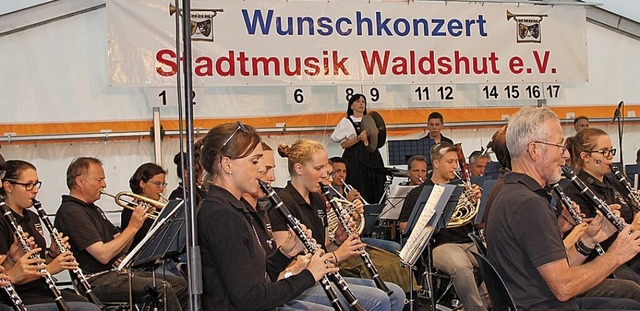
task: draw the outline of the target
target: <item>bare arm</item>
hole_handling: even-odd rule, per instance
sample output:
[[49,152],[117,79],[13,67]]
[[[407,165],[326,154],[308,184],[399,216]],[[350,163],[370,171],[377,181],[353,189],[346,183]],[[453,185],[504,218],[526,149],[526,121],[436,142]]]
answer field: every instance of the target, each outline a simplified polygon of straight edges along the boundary
[[[557,299],[561,301],[566,301],[592,288],[603,280],[615,270],[620,265],[634,257],[640,250],[640,232],[637,231],[630,233],[631,227],[627,226],[618,236],[616,240],[605,254],[596,258],[592,261],[583,265],[569,266],[568,260],[563,259],[548,263],[538,267],[538,270]],[[579,256],[583,256],[576,252],[569,256]],[[575,251],[575,248],[569,248],[569,252]]]
[[358,136],[353,135],[355,136],[351,136],[341,142],[340,141],[340,146],[344,149],[350,148],[351,147],[356,144],[360,141],[358,137]]
[[143,224],[146,217],[145,214],[148,209],[139,205],[132,214],[130,223],[120,234],[115,235],[114,239],[106,243],[101,241],[94,243],[87,247],[87,251],[102,264],[108,264],[112,259],[128,249],[130,246],[137,232]]

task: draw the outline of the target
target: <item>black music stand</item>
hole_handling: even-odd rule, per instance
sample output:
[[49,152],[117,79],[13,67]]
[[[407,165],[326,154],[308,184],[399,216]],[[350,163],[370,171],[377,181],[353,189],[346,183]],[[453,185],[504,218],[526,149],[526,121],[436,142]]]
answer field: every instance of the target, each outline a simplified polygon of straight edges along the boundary
[[365,225],[363,232],[363,234],[367,236],[371,235],[374,227],[384,207],[384,204],[367,204],[369,205],[364,205],[364,209]]
[[118,270],[139,266],[149,262],[152,262],[165,256],[169,253],[178,252],[184,248],[186,237],[181,242],[180,233],[184,223],[184,200],[171,200],[161,211],[161,212],[142,241],[124,258],[118,267]]
[[[435,206],[435,210],[425,227],[431,227],[434,229],[427,233],[427,236],[422,236],[424,242],[416,245],[411,245],[405,244],[400,254],[405,254],[409,252],[422,254],[427,248],[427,272],[428,278],[427,282],[432,306],[432,310],[436,310],[436,303],[431,276],[432,265],[431,254],[431,249],[429,241],[434,234],[443,228],[445,228],[454,212],[459,198],[462,194],[464,187],[446,184],[448,185],[439,185],[445,188]],[[404,233],[412,232],[412,234],[423,234],[419,231],[413,232],[414,227],[416,226],[433,190],[433,186],[425,186],[422,190],[413,210],[406,227]],[[403,264],[410,266],[410,283],[413,287],[413,270],[415,270],[415,260],[407,258],[401,258]],[[413,310],[413,298],[410,294],[410,309]],[[405,251],[404,247],[415,247],[413,250]],[[409,242],[412,238],[411,234],[407,242]],[[411,293],[414,291],[412,287]]]
[[476,225],[480,224],[484,222],[484,212],[486,208],[487,201],[494,187],[497,180],[493,179],[489,179],[484,181],[481,200],[477,215],[476,216],[474,221],[474,225]]

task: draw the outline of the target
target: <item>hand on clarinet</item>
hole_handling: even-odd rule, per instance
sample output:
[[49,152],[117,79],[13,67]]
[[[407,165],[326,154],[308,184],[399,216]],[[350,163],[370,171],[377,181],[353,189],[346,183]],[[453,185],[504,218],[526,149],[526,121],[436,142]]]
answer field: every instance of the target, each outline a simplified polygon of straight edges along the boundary
[[640,251],[640,231],[632,231],[632,227],[628,224],[618,235],[616,239],[608,249],[606,254],[608,255],[615,256],[618,260],[618,264],[623,264],[635,257]]
[[75,259],[74,254],[69,251],[65,251],[57,256],[47,265],[47,269],[50,274],[56,274],[62,271],[67,270],[73,270],[77,268],[78,264]]
[[[585,223],[589,223],[589,227],[587,228],[586,235],[596,243],[600,243],[604,241],[610,237],[617,232],[617,228],[608,220],[604,216],[600,211],[596,211],[596,217],[594,218],[584,219]],[[621,206],[617,204],[612,204],[608,206],[612,209],[613,214],[620,218],[619,208]]]
[[340,270],[336,267],[329,260],[334,256],[330,253],[325,254],[323,249],[318,248],[311,258],[306,268],[306,269],[310,271],[314,277],[315,281],[318,281],[328,273],[334,273]]
[[[8,254],[7,255],[7,256],[10,261],[15,264],[25,253],[21,244],[18,240],[14,234],[12,246],[11,244]],[[24,232],[23,234],[23,238],[26,239],[27,243],[32,250],[36,245],[33,237],[29,237],[28,233]]]
[[[286,256],[290,258],[294,257],[299,254],[303,252],[306,248],[304,244],[291,229],[289,229],[287,238],[280,248],[281,252]],[[312,234],[311,230],[306,228],[302,223],[301,225],[302,229],[311,240],[315,243],[315,240],[312,239]]]
[[10,276],[11,280],[15,281],[16,284],[23,284],[36,279],[45,275],[45,271],[46,265],[45,260],[41,258],[29,258],[33,255],[40,252],[43,249],[36,247],[23,255],[17,260],[12,268],[8,272]]
[[10,285],[11,283],[11,279],[8,273],[6,273],[5,269],[1,264],[0,266],[0,287],[4,287]]
[[[68,242],[69,239],[68,236],[64,236],[63,233],[58,233],[58,235],[57,239],[61,241],[65,250],[69,250],[70,249],[70,245]],[[56,243],[52,243],[50,247],[50,253],[52,258],[56,258],[57,256],[61,254],[61,250],[58,248],[58,244]],[[53,235],[52,237],[52,241],[54,239]]]
[[[360,255],[360,254],[364,253],[364,248],[367,246],[359,238],[357,235],[350,235],[334,252],[338,261],[346,259],[352,256]],[[336,260],[333,257],[332,260]]]

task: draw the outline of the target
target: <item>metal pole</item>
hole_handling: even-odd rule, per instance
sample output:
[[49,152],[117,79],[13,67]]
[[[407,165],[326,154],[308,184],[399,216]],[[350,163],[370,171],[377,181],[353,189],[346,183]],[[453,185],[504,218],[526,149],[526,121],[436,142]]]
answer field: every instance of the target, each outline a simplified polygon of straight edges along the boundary
[[186,210],[187,246],[188,263],[189,271],[190,305],[191,309],[196,311],[201,310],[202,279],[200,253],[197,243],[197,234],[195,218],[195,195],[196,191],[194,165],[194,159],[193,148],[194,144],[193,115],[192,59],[191,38],[190,0],[182,0],[182,33],[184,57],[184,101],[187,141],[186,140],[187,167],[189,171],[189,178],[185,185],[188,190],[185,205]]
[[162,156],[161,139],[162,141],[161,132],[160,111],[160,107],[153,107],[153,133],[154,155],[154,163],[161,166],[162,160]]

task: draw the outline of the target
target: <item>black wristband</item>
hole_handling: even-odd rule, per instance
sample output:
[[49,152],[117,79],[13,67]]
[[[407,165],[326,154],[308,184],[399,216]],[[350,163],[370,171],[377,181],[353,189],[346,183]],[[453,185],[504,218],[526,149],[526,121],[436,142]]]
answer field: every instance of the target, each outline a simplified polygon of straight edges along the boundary
[[584,256],[588,256],[592,253],[593,249],[594,248],[590,248],[585,245],[580,238],[579,238],[575,244],[575,247],[578,252],[582,255]]

